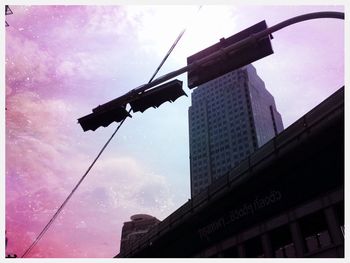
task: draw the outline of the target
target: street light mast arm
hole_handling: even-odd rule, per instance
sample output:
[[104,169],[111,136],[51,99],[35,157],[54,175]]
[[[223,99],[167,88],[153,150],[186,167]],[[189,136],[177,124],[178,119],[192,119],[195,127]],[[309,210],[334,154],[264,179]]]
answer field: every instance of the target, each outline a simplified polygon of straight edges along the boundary
[[329,11],[325,12],[320,12],[310,13],[291,18],[273,26],[266,29],[257,33],[255,33],[244,39],[213,53],[200,60],[197,60],[194,66],[194,62],[181,69],[186,69],[188,71],[196,67],[197,65],[204,64],[214,59],[220,59],[220,55],[223,53],[228,53],[230,54],[238,52],[243,48],[249,46],[253,45],[257,43],[262,39],[271,35],[272,33],[294,24],[297,23],[313,19],[325,18],[329,18],[344,19],[344,13],[340,12],[332,12]]
[[177,70],[169,73],[158,78],[148,84],[142,86],[138,89],[134,89],[141,91],[152,87],[170,79],[186,72],[198,66],[198,65],[206,63],[213,59],[218,58],[224,52],[234,52],[247,45],[249,45],[256,41],[269,35],[283,28],[299,22],[305,21],[313,19],[325,18],[329,18],[344,19],[344,13],[340,12],[316,12],[314,13],[310,13],[291,18],[264,30],[240,41],[234,44],[212,54],[204,58]]
[[194,69],[199,66],[216,60],[220,60],[223,53],[233,54],[234,53],[239,52],[239,50],[247,46],[253,45],[263,38],[270,36],[272,33],[282,29],[293,24],[308,20],[324,18],[333,18],[340,19],[344,20],[344,13],[338,12],[324,11],[326,12],[318,12],[310,13],[298,16],[291,18],[257,33],[253,34],[246,38],[231,45],[221,49],[197,61],[186,66],[166,74],[156,79],[149,83],[142,85],[115,99],[97,107],[93,111],[105,110],[111,107],[115,104],[123,101],[127,102],[130,97],[145,91],[155,86],[173,78],[186,72]]
[[305,21],[314,19],[327,18],[331,18],[340,19],[344,20],[344,13],[340,12],[332,12],[328,11],[326,12],[320,12],[310,13],[294,17],[284,21],[269,28],[263,31],[256,34],[256,37],[261,37],[266,36],[281,29],[291,25],[294,24]]

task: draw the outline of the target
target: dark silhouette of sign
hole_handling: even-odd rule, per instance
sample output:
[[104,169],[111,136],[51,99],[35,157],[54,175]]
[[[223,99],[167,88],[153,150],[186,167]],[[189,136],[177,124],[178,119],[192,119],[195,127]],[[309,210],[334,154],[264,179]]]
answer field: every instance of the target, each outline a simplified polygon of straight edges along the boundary
[[[188,65],[200,60],[218,51],[222,50],[222,55],[204,64],[200,64],[192,70],[188,70],[188,87],[192,88],[216,78],[224,74],[253,62],[271,54],[273,54],[270,38],[272,36],[267,36],[259,40],[254,38],[254,34],[265,30],[267,27],[265,20],[264,20],[226,39],[222,38],[219,42],[187,58],[187,63]],[[251,42],[238,50],[234,50],[230,52],[224,52],[223,49],[236,43],[251,36]]]

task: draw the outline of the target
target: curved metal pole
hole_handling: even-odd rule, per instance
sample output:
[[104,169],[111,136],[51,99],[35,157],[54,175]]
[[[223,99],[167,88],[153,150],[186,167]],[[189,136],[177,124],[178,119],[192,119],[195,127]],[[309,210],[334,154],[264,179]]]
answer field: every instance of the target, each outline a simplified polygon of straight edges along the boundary
[[194,63],[188,65],[175,71],[169,73],[156,79],[152,82],[143,86],[142,85],[139,89],[135,89],[135,91],[143,91],[154,86],[179,75],[187,71],[192,69],[200,64],[209,62],[211,59],[219,57],[224,52],[231,52],[235,50],[239,49],[248,44],[253,44],[252,42],[260,41],[260,39],[270,35],[270,34],[290,25],[304,21],[315,19],[325,18],[329,18],[344,19],[344,13],[340,12],[316,12],[314,13],[310,13],[291,18],[264,30],[258,33],[254,34],[247,38],[221,50],[216,52]]
[[116,103],[122,103],[132,96],[145,91],[155,86],[173,78],[186,72],[194,69],[201,65],[208,63],[211,63],[216,60],[220,59],[221,55],[228,53],[230,54],[238,52],[241,48],[252,45],[256,44],[259,40],[268,36],[275,32],[293,24],[313,19],[330,18],[340,19],[344,20],[344,13],[340,12],[324,11],[326,12],[318,12],[310,13],[294,17],[277,24],[262,31],[254,34],[230,46],[221,49],[215,52],[204,58],[197,61],[186,66],[166,74],[158,78],[147,84],[142,85],[117,98],[97,107],[93,111],[105,110]]
[[310,13],[291,18],[273,26],[261,32],[257,33],[257,38],[259,34],[260,36],[270,34],[290,25],[305,21],[314,19],[329,18],[340,19],[344,20],[344,13],[340,12],[333,12],[327,11],[329,12],[320,12]]

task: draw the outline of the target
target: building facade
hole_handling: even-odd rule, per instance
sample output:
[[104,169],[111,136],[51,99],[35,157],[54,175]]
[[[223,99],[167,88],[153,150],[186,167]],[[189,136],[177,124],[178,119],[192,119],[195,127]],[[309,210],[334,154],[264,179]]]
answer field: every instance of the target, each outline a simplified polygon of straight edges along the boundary
[[232,258],[253,258],[258,257],[275,258],[340,258],[344,257],[344,140],[344,86],[327,99],[257,150],[231,170],[198,194],[194,196],[161,222],[150,229],[148,233],[141,237],[133,247],[123,251],[118,257],[151,258],[223,257]]
[[264,83],[257,74],[255,68],[251,65],[249,65],[226,74],[218,78],[201,85],[193,91],[191,98],[192,104],[189,109],[189,128],[190,160],[191,182],[191,196],[194,196],[217,179],[222,176],[257,149],[275,136],[283,130],[283,125],[281,117],[277,110],[273,96],[266,89]]
[[160,222],[158,219],[152,216],[144,214],[137,214],[130,217],[131,221],[125,222],[124,223],[122,230],[121,240],[120,247],[120,253],[131,248],[140,238],[148,232],[150,228],[154,226]]

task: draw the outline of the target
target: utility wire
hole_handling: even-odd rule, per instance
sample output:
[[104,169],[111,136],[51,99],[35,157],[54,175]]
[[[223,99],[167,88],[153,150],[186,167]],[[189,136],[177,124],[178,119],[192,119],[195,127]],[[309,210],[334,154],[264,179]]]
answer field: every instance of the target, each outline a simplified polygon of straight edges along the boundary
[[[111,136],[104,145],[94,160],[81,178],[71,192],[58,209],[34,241],[23,254],[20,258],[24,258],[34,247],[40,240],[47,231],[64,207],[68,202],[80,185],[88,174],[92,168],[104,151],[118,131],[126,119],[128,117],[125,117],[118,126]],[[186,26],[180,33],[167,53],[151,78],[148,83],[150,83],[154,78],[159,71],[162,66],[185,32],[186,30]],[[199,6],[198,13],[201,8],[203,6]],[[128,112],[130,115],[131,109],[131,107]]]
[[[165,56],[156,70],[151,78],[148,83],[152,82],[152,81],[163,65],[166,60],[177,44],[182,37],[186,30],[186,27],[184,27],[182,31],[181,31],[179,35],[176,39],[171,47]],[[200,6],[197,11],[197,13],[201,10],[202,6]]]
[[[112,135],[105,144],[100,151],[96,157],[87,170],[68,196],[58,209],[50,220],[40,233],[36,239],[31,245],[24,253],[22,256],[22,258],[26,256],[38,242],[46,232],[57,217],[77,189],[83,181],[87,175],[101,155],[115,135],[125,120],[127,118],[124,118],[113,133]],[[130,114],[130,109],[129,112]]]

